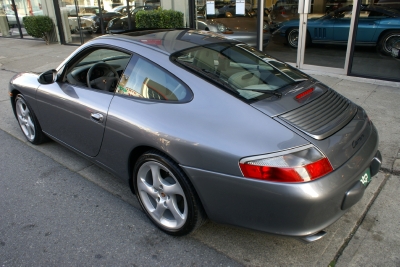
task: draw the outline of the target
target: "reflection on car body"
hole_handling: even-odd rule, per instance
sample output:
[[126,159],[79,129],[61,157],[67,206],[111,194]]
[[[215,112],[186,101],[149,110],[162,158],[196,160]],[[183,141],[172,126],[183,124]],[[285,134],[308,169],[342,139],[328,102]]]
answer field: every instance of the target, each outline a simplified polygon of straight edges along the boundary
[[334,222],[360,200],[371,179],[379,170],[381,163],[377,130],[362,108],[306,74],[250,46],[211,32],[185,29],[181,30],[152,30],[116,35],[105,35],[83,44],[55,69],[39,74],[30,73],[18,74],[10,80],[9,89],[12,107],[20,128],[29,142],[40,145],[48,136],[128,182],[146,214],[157,227],[171,235],[183,235],[194,231],[208,218],[214,221],[272,233],[314,240],[323,236],[322,230]]
[[[218,33],[224,34],[226,38],[234,39],[248,44],[255,47],[257,46],[257,19],[254,15],[255,13],[248,4],[245,9],[245,14],[236,14],[236,6],[233,4],[227,4],[226,2],[216,1],[215,4],[215,14],[210,15],[206,13],[206,6],[199,7],[197,11],[197,17],[198,21],[197,25],[199,30],[207,30]],[[264,21],[263,28],[264,29],[263,36],[263,45],[265,48],[270,39],[269,26],[268,22]],[[229,31],[222,31],[218,28],[225,28]]]

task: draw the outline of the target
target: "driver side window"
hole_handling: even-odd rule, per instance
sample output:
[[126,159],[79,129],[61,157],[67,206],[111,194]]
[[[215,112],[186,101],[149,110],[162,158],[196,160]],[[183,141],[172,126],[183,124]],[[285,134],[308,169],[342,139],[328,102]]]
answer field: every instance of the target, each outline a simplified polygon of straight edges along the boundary
[[130,59],[131,54],[120,51],[107,48],[98,48],[96,49],[91,49],[82,53],[68,68],[65,78],[65,82],[75,85],[86,87],[103,91],[113,92],[115,89],[118,82]]

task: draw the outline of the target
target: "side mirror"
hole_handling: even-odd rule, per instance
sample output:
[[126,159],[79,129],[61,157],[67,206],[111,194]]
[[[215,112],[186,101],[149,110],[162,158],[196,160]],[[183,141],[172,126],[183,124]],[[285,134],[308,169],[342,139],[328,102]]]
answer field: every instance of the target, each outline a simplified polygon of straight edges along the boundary
[[47,71],[40,74],[38,78],[38,82],[41,84],[50,84],[54,83],[57,79],[57,71],[54,69]]

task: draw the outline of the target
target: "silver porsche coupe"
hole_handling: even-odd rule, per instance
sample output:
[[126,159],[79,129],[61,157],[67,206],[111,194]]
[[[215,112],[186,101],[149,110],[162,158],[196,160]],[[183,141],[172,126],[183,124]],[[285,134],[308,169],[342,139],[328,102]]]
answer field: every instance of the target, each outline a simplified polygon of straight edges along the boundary
[[378,149],[378,132],[364,110],[332,89],[293,67],[247,45],[213,33],[188,29],[139,31],[98,37],[77,48],[58,68],[39,74],[22,72],[11,79],[9,87],[12,108],[21,129],[29,142],[38,145],[49,138],[71,149],[115,175],[127,181],[151,221],[163,231],[172,235],[184,235],[196,230],[207,218],[213,221],[277,234],[298,237],[310,241],[323,237],[325,228],[334,222],[361,199],[371,179],[380,169],[382,157]]

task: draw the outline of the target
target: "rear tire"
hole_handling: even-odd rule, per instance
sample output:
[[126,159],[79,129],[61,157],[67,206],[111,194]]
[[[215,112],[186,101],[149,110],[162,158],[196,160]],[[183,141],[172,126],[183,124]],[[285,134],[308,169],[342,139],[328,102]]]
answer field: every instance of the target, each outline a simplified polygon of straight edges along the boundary
[[174,161],[162,153],[154,150],[145,153],[138,159],[134,167],[132,184],[136,195],[143,209],[152,222],[163,231],[170,235],[179,236],[185,235],[190,233],[202,225],[205,220],[205,215],[199,199],[194,189],[186,175]]
[[381,54],[386,56],[391,55],[391,53],[392,45],[398,40],[400,40],[400,31],[390,31],[381,36],[381,37],[378,44],[378,50]]
[[47,138],[43,132],[37,119],[32,109],[27,102],[24,97],[20,94],[18,94],[15,100],[15,106],[16,116],[20,127],[24,135],[29,142],[36,145],[40,144],[46,141]]

